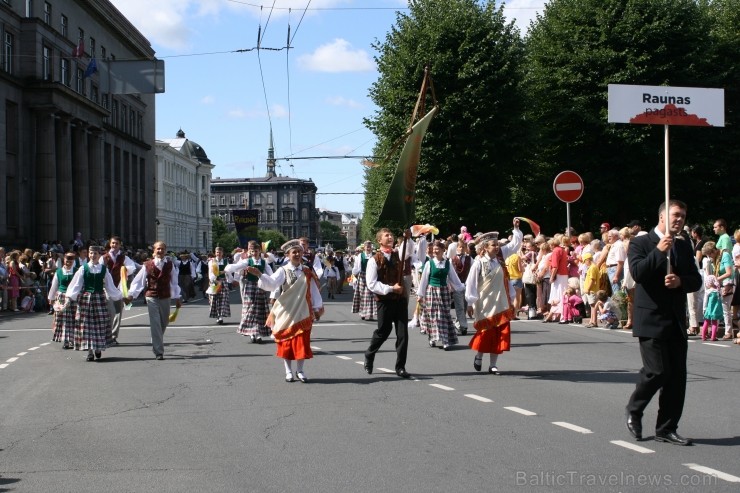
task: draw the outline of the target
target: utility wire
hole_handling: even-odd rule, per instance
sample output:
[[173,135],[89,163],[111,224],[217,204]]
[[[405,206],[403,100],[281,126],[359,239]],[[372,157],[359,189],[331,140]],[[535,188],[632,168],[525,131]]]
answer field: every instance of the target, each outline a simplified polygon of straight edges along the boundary
[[297,28],[296,26],[296,30],[293,35],[293,39],[292,37],[287,45],[290,46],[297,33],[298,29],[299,29],[304,17],[305,17],[307,10],[308,10],[312,0],[309,0],[300,19]]
[[[289,50],[286,50],[286,67],[287,89],[288,116],[289,138],[289,150],[292,155],[293,150],[292,145],[292,118],[290,82]],[[291,10],[289,10],[288,17],[287,41],[287,45],[289,48],[291,42],[290,35],[290,16]]]

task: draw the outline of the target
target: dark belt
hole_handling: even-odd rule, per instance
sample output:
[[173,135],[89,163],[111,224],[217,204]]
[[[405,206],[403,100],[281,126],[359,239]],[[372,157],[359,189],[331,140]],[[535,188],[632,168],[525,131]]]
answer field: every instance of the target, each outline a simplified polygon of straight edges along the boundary
[[613,264],[605,266],[608,268],[611,267],[615,267],[619,265],[617,264]]

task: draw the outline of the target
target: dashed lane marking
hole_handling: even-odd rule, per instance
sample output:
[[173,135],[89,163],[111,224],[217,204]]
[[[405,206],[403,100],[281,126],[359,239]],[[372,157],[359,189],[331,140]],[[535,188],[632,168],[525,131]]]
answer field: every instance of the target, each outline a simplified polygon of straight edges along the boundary
[[654,450],[639,446],[632,443],[621,440],[614,440],[609,442],[611,443],[643,454],[654,453]]
[[708,342],[704,342],[703,345],[707,345],[712,346],[725,348],[730,347],[730,346]]
[[28,351],[32,351],[36,350],[40,348],[39,346],[35,346],[37,347],[32,347],[28,349]]
[[344,360],[351,360],[352,358],[347,356],[341,355],[336,355],[337,358]]
[[558,422],[552,422],[552,424],[583,434],[590,434],[594,433],[590,430],[570,423],[560,421]]
[[697,464],[691,463],[687,463],[683,465],[695,471],[715,476],[720,479],[730,482],[736,483],[740,483],[740,477],[735,476],[721,471]]
[[312,346],[310,347],[314,350],[321,350],[321,348],[316,346]]
[[17,356],[23,356],[29,353],[27,352],[20,352],[22,353],[18,353]]
[[46,346],[52,343],[50,342],[46,342],[39,345],[42,346]]
[[536,413],[517,407],[509,406],[511,407],[505,407],[503,408],[526,416],[534,416],[537,414]]
[[481,402],[487,403],[491,403],[494,402],[493,400],[474,394],[464,394],[466,398],[467,397]]
[[428,384],[432,387],[447,391],[452,391],[456,390],[454,388],[439,384]]
[[355,361],[355,363],[360,365],[364,365],[364,362],[362,361]]
[[18,357],[13,357],[6,360],[6,363],[10,363],[14,362],[18,360]]
[[387,373],[391,373],[394,374],[396,373],[395,370],[393,370],[385,368],[377,368],[377,370]]
[[0,369],[3,369],[9,366],[9,364],[5,363],[4,364],[0,364]]

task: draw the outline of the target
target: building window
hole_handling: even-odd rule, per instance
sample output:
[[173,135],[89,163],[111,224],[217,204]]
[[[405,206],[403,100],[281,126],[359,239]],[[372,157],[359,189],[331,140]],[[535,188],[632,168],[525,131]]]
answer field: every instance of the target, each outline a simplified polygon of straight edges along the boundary
[[266,218],[267,222],[273,222],[274,220],[274,211],[271,210],[267,210],[266,213]]
[[60,81],[64,86],[69,86],[70,82],[70,69],[69,71],[70,62],[68,59],[62,58],[60,61]]
[[268,194],[267,197],[267,203],[269,204],[273,204],[273,198],[272,194]]
[[234,206],[235,204],[236,206],[236,196],[232,195],[230,197],[230,205]]
[[76,79],[76,84],[75,88],[76,92],[81,93],[79,94],[84,94],[84,71],[80,68],[78,68],[76,74],[77,74]]
[[120,118],[120,122],[118,122],[118,128],[124,131],[126,131],[126,117],[128,108],[127,105],[123,104],[121,106],[121,110],[119,114]]
[[294,219],[294,211],[290,210],[286,211],[283,211],[282,214],[282,220],[285,221],[293,221]]
[[47,46],[42,46],[42,78],[44,81],[48,81],[52,79],[51,68],[51,49]]
[[96,56],[96,40],[90,36],[89,41],[89,48],[90,58],[95,58]]
[[106,56],[106,49],[105,47],[101,45],[101,59],[104,60],[105,60]]
[[308,209],[305,208],[301,210],[301,220],[303,221],[307,221],[308,219]]
[[48,25],[52,24],[51,23],[52,15],[52,7],[50,3],[48,2],[44,2],[44,22]]
[[99,97],[99,91],[97,85],[91,83],[91,85],[90,98],[93,102],[98,103]]
[[284,196],[283,202],[287,204],[290,204],[291,202],[291,198],[292,194],[288,193],[285,193]]
[[214,206],[216,205],[216,197],[212,196],[211,199],[211,205]]
[[286,226],[282,227],[282,232],[285,237],[289,238],[293,237],[293,228],[289,226]]
[[13,34],[5,31],[3,41],[3,57],[2,66],[4,71],[9,74],[13,74],[13,51],[14,39]]
[[26,17],[29,18],[33,17],[33,1],[31,0],[26,0]]
[[261,195],[257,193],[253,196],[255,206],[256,205],[260,205],[261,203]]
[[68,19],[66,15],[62,14],[61,17],[61,31],[62,35],[64,38],[68,38],[69,33],[68,28],[69,28],[68,23]]
[[226,205],[226,198],[223,194],[221,197],[221,205],[224,206]]
[[131,109],[129,113],[129,129],[128,129],[131,133],[132,137],[136,135],[135,125],[136,127],[136,114],[135,110]]
[[118,112],[118,100],[114,98],[113,98],[112,102],[111,119],[111,124],[115,126],[116,122],[117,122]]

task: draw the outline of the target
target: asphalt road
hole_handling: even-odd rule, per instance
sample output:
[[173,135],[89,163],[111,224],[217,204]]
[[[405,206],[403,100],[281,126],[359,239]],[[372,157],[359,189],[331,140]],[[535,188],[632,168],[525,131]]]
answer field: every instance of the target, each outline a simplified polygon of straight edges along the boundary
[[[415,378],[402,381],[392,371],[395,359],[393,336],[376,357],[374,375],[365,375],[361,365],[374,325],[350,313],[350,293],[326,303],[327,313],[311,332],[316,357],[305,364],[310,383],[284,383],[283,363],[274,356],[274,344],[255,345],[236,333],[240,308],[234,292],[231,318],[222,326],[215,325],[203,300],[185,305],[165,336],[165,361],[155,361],[149,343],[147,314],[141,301],[125,313],[120,346],[107,350],[100,362],[85,363],[85,352],[64,351],[59,343],[51,343],[50,317],[45,314],[0,315],[0,490],[25,492],[238,491],[273,492],[478,491],[689,491],[736,492],[740,484],[738,397],[740,393],[740,345],[690,342],[688,391],[680,433],[696,440],[693,447],[680,447],[648,440],[637,443],[627,434],[622,416],[640,365],[638,345],[629,333],[522,321],[513,322],[512,351],[499,358],[500,376],[474,372],[468,334],[451,352],[428,348],[425,336],[411,332],[407,369]],[[652,402],[643,420],[646,436],[651,436],[657,405]]]

